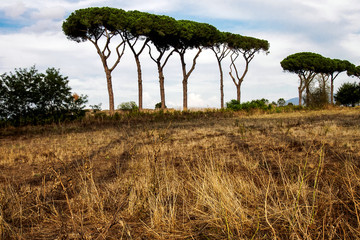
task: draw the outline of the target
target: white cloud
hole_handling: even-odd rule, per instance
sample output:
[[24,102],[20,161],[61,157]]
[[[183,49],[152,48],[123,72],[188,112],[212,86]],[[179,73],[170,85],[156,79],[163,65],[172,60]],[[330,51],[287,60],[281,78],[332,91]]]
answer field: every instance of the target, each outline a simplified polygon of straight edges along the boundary
[[12,2],[9,4],[4,2],[0,4],[0,10],[4,11],[5,15],[6,16],[12,18],[17,18],[24,14],[26,10],[25,4],[21,1],[15,1],[17,2]]
[[51,19],[62,20],[64,17],[66,13],[66,9],[63,7],[59,5],[60,6],[56,6],[41,8],[37,10],[38,11],[32,13],[31,17],[34,19],[47,19],[47,20]]

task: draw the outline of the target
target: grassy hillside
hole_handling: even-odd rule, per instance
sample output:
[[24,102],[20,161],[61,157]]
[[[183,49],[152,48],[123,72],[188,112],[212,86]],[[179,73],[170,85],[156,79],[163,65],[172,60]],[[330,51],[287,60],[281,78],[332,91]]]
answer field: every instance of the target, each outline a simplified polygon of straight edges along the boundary
[[225,117],[218,115],[206,118],[202,116],[165,121],[141,122],[132,121],[108,124],[85,124],[3,130],[0,139],[0,239],[353,239],[360,238],[360,113],[357,109],[303,112],[280,114]]

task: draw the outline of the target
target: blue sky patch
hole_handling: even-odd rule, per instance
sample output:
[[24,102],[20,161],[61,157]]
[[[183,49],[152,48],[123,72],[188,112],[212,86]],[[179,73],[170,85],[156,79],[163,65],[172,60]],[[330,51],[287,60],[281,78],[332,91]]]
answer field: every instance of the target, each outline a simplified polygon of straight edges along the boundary
[[9,19],[1,17],[0,18],[0,30],[15,31],[24,27],[27,25],[21,22],[21,21]]

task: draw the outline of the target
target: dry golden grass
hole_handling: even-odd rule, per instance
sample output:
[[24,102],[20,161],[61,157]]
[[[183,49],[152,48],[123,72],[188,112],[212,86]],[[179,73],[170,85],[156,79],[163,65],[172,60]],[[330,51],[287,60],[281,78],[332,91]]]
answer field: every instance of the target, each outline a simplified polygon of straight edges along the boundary
[[111,124],[111,126],[57,127],[48,131],[23,131],[20,135],[7,132],[6,137],[0,137],[0,239],[359,239],[360,233],[360,112],[356,110],[333,110],[283,114],[240,116],[229,118],[218,118],[184,120],[162,123],[148,123]]

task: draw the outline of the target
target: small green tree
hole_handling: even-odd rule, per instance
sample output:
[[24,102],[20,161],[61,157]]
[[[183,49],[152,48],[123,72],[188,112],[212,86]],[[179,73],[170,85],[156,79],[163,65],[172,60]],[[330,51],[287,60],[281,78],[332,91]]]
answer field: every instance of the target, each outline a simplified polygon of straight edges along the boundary
[[80,115],[84,113],[83,109],[87,100],[87,96],[79,96],[71,93],[71,89],[68,85],[68,78],[61,75],[58,69],[51,68],[47,69],[45,74],[38,72],[34,66],[29,69],[15,69],[15,73],[6,73],[0,76],[0,119],[12,122],[17,125],[24,124],[57,121],[70,117],[72,118]]
[[345,83],[341,85],[334,97],[336,102],[339,104],[347,106],[351,105],[353,107],[360,102],[360,84],[358,84],[354,82],[355,83]]
[[[295,73],[299,76],[300,84],[298,88],[299,98],[299,106],[303,105],[302,104],[302,96],[305,89],[308,97],[309,95],[309,88],[311,83],[317,74],[326,72],[326,68],[329,64],[329,59],[326,58],[319,54],[308,52],[301,52],[290,55],[283,60],[280,63],[284,71],[289,71],[287,72]],[[308,101],[305,101],[307,105],[308,105]]]
[[285,106],[286,100],[285,102],[284,98],[279,98],[277,102],[278,105],[282,107],[283,106]]

